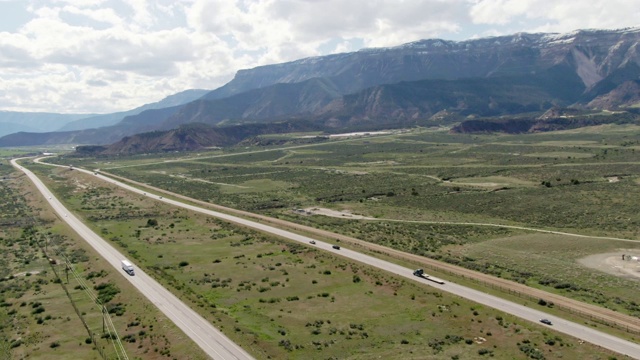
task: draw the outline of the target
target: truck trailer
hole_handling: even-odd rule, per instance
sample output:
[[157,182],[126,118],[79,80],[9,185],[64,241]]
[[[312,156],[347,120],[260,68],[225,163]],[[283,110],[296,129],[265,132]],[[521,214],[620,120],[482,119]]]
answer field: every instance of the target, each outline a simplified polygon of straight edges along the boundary
[[439,278],[433,277],[425,273],[423,269],[416,269],[413,273],[413,275],[439,284],[444,284],[445,282]]
[[133,276],[134,274],[134,268],[132,264],[128,261],[127,260],[123,260],[121,261],[122,267],[122,269],[130,275]]
[[425,274],[423,269],[416,269],[413,273],[414,276],[425,278],[429,278],[429,275]]

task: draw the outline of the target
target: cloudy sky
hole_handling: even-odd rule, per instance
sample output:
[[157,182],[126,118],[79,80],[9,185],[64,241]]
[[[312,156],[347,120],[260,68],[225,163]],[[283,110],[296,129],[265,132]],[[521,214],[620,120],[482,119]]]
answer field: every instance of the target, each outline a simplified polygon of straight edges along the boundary
[[214,89],[229,81],[237,70],[313,56],[357,50],[366,47],[392,46],[425,38],[460,40],[520,32],[566,32],[583,28],[620,28],[640,25],[640,0],[260,0],[0,0],[0,110],[72,113],[103,113],[130,109],[187,89]]

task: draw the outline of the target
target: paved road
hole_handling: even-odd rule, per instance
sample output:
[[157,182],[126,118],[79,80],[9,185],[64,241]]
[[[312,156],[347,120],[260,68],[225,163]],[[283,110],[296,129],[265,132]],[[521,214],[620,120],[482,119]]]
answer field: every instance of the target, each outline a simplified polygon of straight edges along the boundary
[[121,260],[127,258],[119,252],[70,213],[39,179],[30,171],[16,163],[16,160],[12,160],[12,164],[26,174],[62,219],[66,222],[83,238],[106,260],[117,269],[147,298],[213,359],[230,360],[248,360],[254,358],[233,342],[208,322],[139,268],[135,268],[135,276],[128,276],[121,268]]
[[[180,202],[172,199],[168,199],[114,180],[103,175],[97,174],[95,176],[138,194],[156,199],[172,205],[201,213],[295,241],[307,244],[311,241],[315,241],[315,247],[361,262],[411,280],[416,281],[499,310],[536,323],[543,318],[551,320],[553,324],[550,328],[630,357],[640,359],[640,345],[555,316],[476,290],[449,282],[445,284],[439,284],[430,280],[413,276],[413,270],[405,267],[348,249],[342,248],[338,250],[334,249],[332,244],[246,219]],[[92,174],[90,171],[79,169],[81,171]]]

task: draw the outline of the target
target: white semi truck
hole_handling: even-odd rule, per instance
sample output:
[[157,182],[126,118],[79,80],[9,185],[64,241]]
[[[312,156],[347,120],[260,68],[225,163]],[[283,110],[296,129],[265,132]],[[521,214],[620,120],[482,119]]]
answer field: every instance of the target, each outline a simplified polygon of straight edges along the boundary
[[134,268],[132,264],[128,261],[127,260],[123,260],[121,261],[122,267],[122,269],[130,275],[133,276],[134,274]]

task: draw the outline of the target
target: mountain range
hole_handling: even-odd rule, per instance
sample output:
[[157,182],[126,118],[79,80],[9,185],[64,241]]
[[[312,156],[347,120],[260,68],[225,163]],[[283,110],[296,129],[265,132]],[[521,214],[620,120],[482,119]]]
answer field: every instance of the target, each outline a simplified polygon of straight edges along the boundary
[[33,132],[37,133],[52,132],[62,132],[97,128],[112,125],[117,123],[127,116],[136,115],[146,110],[153,109],[158,109],[185,104],[201,97],[209,92],[208,90],[192,89],[168,96],[160,101],[144,105],[134,109],[126,111],[100,115],[92,114],[66,114],[27,112],[4,111],[0,111],[0,136],[20,132]]
[[[423,40],[389,48],[365,49],[355,52],[316,57],[239,71],[230,82],[215,90],[195,92],[170,106],[148,106],[115,115],[104,121],[94,118],[79,120],[64,127],[65,131],[40,134],[17,133],[0,138],[0,146],[34,145],[64,143],[105,145],[145,131],[171,131],[191,122],[221,128],[243,128],[250,124],[305,121],[325,130],[412,126],[491,117],[503,117],[526,113],[535,117],[552,108],[572,107],[578,109],[617,109],[632,108],[640,104],[640,28],[614,30],[581,30],[565,34],[518,34],[463,41]],[[78,129],[78,124],[95,124],[102,127]]]
[[0,136],[22,131],[39,132],[55,131],[72,121],[92,116],[88,114],[64,114],[50,113],[30,112],[0,111]]

